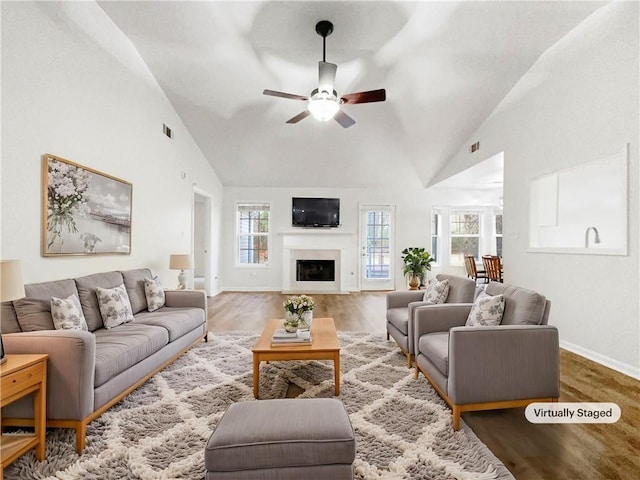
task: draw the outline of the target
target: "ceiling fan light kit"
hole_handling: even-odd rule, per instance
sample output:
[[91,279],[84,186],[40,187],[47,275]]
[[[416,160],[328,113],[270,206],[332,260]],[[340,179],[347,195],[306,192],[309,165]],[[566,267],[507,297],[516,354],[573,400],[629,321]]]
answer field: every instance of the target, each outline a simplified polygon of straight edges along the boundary
[[326,121],[333,118],[340,108],[335,90],[331,93],[324,91],[317,92],[317,90],[314,90],[308,104],[308,109],[315,119],[322,121]]
[[334,87],[337,69],[337,65],[326,62],[326,37],[333,32],[333,25],[330,21],[322,20],[316,24],[316,31],[323,39],[323,60],[319,62],[319,79],[318,88],[313,90],[309,97],[265,89],[263,95],[273,96],[297,100],[303,100],[308,102],[307,109],[290,119],[285,123],[296,123],[310,115],[323,122],[334,118],[343,128],[348,128],[356,122],[339,107],[343,104],[351,104],[377,102],[386,100],[386,93],[384,89],[362,92],[352,93],[339,97]]

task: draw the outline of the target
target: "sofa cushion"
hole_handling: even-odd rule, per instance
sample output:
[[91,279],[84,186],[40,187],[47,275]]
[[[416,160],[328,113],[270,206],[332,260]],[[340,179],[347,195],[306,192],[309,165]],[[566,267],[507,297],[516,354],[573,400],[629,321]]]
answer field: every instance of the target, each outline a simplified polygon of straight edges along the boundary
[[502,319],[504,310],[505,300],[503,295],[499,294],[492,296],[484,292],[481,292],[474,302],[468,315],[465,326],[490,326],[499,325]]
[[397,307],[388,309],[386,315],[388,321],[405,335],[408,335],[408,307]]
[[106,288],[96,287],[96,294],[104,326],[108,329],[132,321],[134,319],[126,290],[123,284],[112,288]]
[[443,375],[448,376],[449,332],[437,332],[421,336],[419,340],[419,352],[430,360],[438,369]]
[[435,304],[441,304],[446,302],[449,292],[449,281],[446,279],[441,281],[436,280],[432,282],[427,286],[423,299],[424,302]]
[[77,290],[89,331],[94,331],[104,326],[95,291],[96,287],[107,288],[111,288],[123,284],[123,278],[121,273],[116,271],[99,273],[77,278],[75,280]]
[[94,387],[98,387],[161,349],[168,343],[168,333],[166,328],[128,323],[109,329],[99,329],[94,332],[96,340],[96,358]]
[[54,330],[53,320],[51,316],[51,297],[67,298],[70,295],[78,293],[75,284],[73,280],[68,279],[57,281],[25,285],[25,298],[17,300],[13,302],[18,322],[22,331]]
[[203,325],[206,321],[204,311],[197,308],[173,307],[164,307],[154,312],[143,311],[137,314],[134,320],[136,324],[157,326],[165,328],[168,331],[170,343],[198,327]]
[[504,312],[501,325],[537,325],[541,323],[544,314],[546,298],[538,293],[527,289],[497,282],[490,282],[485,291],[491,295],[503,294],[505,301]]
[[87,331],[88,329],[79,300],[75,293],[63,299],[55,297],[51,297],[51,313],[55,330],[78,330]]
[[123,271],[121,272],[124,284],[128,294],[133,314],[137,313],[148,308],[147,302],[147,298],[145,294],[145,286],[144,282],[145,278],[152,278],[151,270],[144,268],[142,269],[138,269]]
[[161,284],[159,280],[155,277],[156,278],[144,278],[144,287],[146,300],[147,304],[147,308],[149,312],[153,312],[157,310],[165,305],[165,294]]
[[13,303],[8,301],[9,302],[2,302],[1,306],[0,319],[1,317],[0,326],[0,333],[8,334],[9,333],[18,333],[22,331],[17,319],[17,317]]

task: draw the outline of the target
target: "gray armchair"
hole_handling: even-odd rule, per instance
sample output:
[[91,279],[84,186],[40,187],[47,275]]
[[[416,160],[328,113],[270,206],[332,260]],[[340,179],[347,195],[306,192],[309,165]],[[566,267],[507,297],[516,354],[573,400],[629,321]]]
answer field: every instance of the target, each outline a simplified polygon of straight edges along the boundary
[[[415,310],[419,308],[430,308],[434,306],[423,301],[424,291],[400,291],[388,293],[386,298],[387,302],[387,310],[386,314],[387,322],[386,327],[388,340],[391,335],[407,358],[407,368],[411,367],[414,353],[413,326],[409,319],[413,319]],[[470,303],[474,300],[476,285],[474,281],[466,278],[444,274],[437,274],[436,279],[440,281],[449,279],[449,293],[445,303]]]
[[458,430],[461,412],[469,411],[521,407],[537,401],[557,401],[559,394],[559,341],[557,328],[548,325],[550,302],[534,291],[495,282],[491,282],[485,291],[490,295],[504,294],[505,306],[501,324],[496,326],[464,326],[472,305],[432,305],[427,312],[414,312],[413,339],[415,355],[416,379],[421,371],[438,393],[452,407],[454,430]]

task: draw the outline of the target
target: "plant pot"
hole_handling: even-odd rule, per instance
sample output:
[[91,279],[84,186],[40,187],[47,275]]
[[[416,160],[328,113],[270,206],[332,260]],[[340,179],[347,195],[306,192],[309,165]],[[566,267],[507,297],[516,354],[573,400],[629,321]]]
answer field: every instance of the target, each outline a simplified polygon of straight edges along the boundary
[[411,275],[409,278],[409,289],[412,290],[418,290],[418,289],[420,285],[421,281],[420,277],[415,275]]

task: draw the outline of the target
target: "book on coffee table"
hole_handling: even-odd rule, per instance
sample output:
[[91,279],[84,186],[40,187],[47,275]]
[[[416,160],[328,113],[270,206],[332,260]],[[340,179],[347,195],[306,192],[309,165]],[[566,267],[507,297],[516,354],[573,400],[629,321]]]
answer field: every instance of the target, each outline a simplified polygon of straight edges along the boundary
[[271,339],[272,345],[283,345],[300,344],[302,345],[311,343],[311,338],[310,331],[287,332],[283,329],[276,329]]

